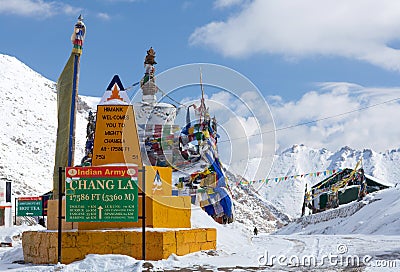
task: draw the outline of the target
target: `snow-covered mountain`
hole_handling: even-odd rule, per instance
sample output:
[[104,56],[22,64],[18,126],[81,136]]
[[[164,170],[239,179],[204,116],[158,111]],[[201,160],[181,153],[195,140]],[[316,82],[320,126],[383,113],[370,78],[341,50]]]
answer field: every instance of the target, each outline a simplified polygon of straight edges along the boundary
[[[400,182],[400,149],[377,153],[370,149],[356,150],[346,146],[335,152],[330,151],[326,149],[315,149],[301,145],[296,145],[276,155],[269,178],[291,176],[299,175],[307,173],[313,173],[326,170],[337,170],[347,168],[354,168],[359,160],[362,158],[362,165],[366,174],[370,175],[379,179],[386,183],[395,185]],[[320,176],[306,177],[293,179],[289,178],[278,182],[272,181],[258,189],[259,194],[267,199],[279,209],[294,218],[300,216],[304,194],[305,184],[308,184],[308,188],[326,178],[327,176],[320,175]]]
[[[10,56],[0,54],[0,119],[2,124],[0,134],[0,180],[12,181],[13,194],[17,196],[42,194],[52,189],[52,181],[57,124],[56,93],[55,83],[45,78],[15,58]],[[80,99],[78,107],[76,134],[76,143],[75,162],[80,162],[84,151],[87,111],[89,107]]]
[[[52,181],[57,121],[55,83],[45,78],[15,58],[0,54],[0,116],[2,127],[0,134],[0,180],[12,181],[14,195],[34,195],[44,193],[52,189]],[[296,145],[276,155],[269,178],[287,176],[326,170],[340,169],[347,167],[353,168],[359,159],[363,157],[363,166],[367,174],[392,184],[399,183],[400,165],[400,149],[378,153],[368,149],[362,150],[354,150],[349,147],[344,147],[335,152],[324,149],[315,149],[301,145]],[[235,206],[238,211],[237,219],[250,227],[254,225],[261,226],[260,230],[269,231],[289,221],[288,214],[292,219],[300,215],[305,183],[312,185],[326,177],[312,177],[314,178],[293,179],[277,182],[270,181],[267,185],[257,188],[258,196],[253,189],[246,190],[238,187],[232,187]],[[79,164],[84,151],[88,111],[96,98],[81,97],[79,104],[77,118],[75,162]],[[234,185],[238,177],[232,174],[229,177]]]

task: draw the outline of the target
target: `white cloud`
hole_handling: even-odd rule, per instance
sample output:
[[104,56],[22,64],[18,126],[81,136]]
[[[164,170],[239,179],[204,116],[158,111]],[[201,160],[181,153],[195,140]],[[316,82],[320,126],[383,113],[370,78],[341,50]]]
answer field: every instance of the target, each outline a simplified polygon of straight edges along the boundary
[[[324,83],[320,92],[313,91],[307,93],[297,101],[284,102],[276,98],[270,105],[277,129],[276,140],[281,149],[297,144],[303,143],[308,146],[318,148],[323,147],[334,150],[346,145],[360,149],[371,148],[377,151],[382,151],[400,147],[400,127],[397,122],[400,118],[400,102],[393,99],[400,98],[400,88],[367,88],[357,85],[345,83]],[[317,122],[282,130],[278,129],[302,123],[306,123],[315,120],[322,120]]]
[[98,13],[97,16],[99,18],[106,21],[110,20],[112,18],[106,13]]
[[[234,169],[235,173],[245,176],[251,179],[255,177],[264,177],[269,173],[275,151],[275,136],[272,118],[265,100],[261,97],[259,93],[252,91],[247,91],[237,94],[225,91],[212,94],[206,101],[212,115],[217,117],[219,126],[218,132],[221,136],[218,143],[219,153],[221,159],[228,169]],[[250,168],[249,162],[254,160],[254,158],[259,158],[257,168],[255,164]],[[267,134],[262,134],[263,131],[271,131]]]
[[0,0],[0,13],[8,14],[13,14],[23,16],[31,16],[39,18],[48,17],[54,16],[61,13],[70,15],[79,13],[81,9],[63,3],[58,1],[29,0]]
[[[219,144],[220,155],[227,167],[251,179],[265,177],[268,173],[274,151],[274,144],[275,138],[279,149],[283,150],[295,144],[303,144],[315,148],[327,148],[331,150],[337,150],[344,146],[360,149],[370,148],[376,151],[382,151],[400,148],[400,127],[397,122],[400,118],[400,88],[365,87],[355,84],[343,82],[327,82],[318,84],[317,90],[307,92],[299,99],[295,101],[286,101],[278,96],[268,97],[269,104],[276,127],[274,128],[270,120],[258,111],[266,106],[252,93],[242,93],[238,97],[223,91],[216,93],[207,98],[207,104],[210,108],[211,114],[216,116],[219,122],[221,138]],[[261,158],[265,159],[258,165],[250,165],[254,158]]]
[[[386,102],[400,97],[400,88],[372,88],[344,82],[328,82],[318,84],[319,90],[307,92],[297,101],[286,101],[278,96],[268,98],[276,126],[276,140],[281,150],[296,144],[302,144],[316,148],[327,148],[331,150],[337,150],[345,145],[359,149],[370,148],[377,151],[396,149],[400,146],[400,127],[397,122],[400,118],[400,100],[396,102]],[[236,173],[243,175],[251,180],[261,178],[268,175],[274,152],[274,129],[268,119],[263,120],[264,115],[258,114],[259,108],[266,108],[263,103],[255,103],[257,97],[250,93],[243,93],[238,97],[224,91],[213,94],[205,99],[211,114],[216,116],[219,122],[219,133],[222,137],[218,144],[220,156],[229,169],[235,169]],[[264,158],[258,165],[252,165],[254,158]],[[302,123],[309,123],[282,130],[278,129]],[[322,119],[316,123],[312,121]],[[248,108],[247,113],[243,108]],[[261,131],[266,133],[259,135]]]
[[[280,54],[290,58],[299,58],[314,55],[340,56],[365,61],[384,68],[394,70],[400,70],[400,51],[389,46],[391,42],[398,40],[400,31],[400,1],[386,0],[328,0],[324,1],[316,0],[305,0],[301,1],[283,0],[278,1],[270,0],[255,0],[242,6],[241,13],[231,15],[226,21],[215,21],[196,29],[190,37],[189,42],[194,45],[202,45],[210,47],[226,56],[237,57],[247,57],[258,53]],[[219,0],[214,3],[221,6],[237,1]]]
[[214,7],[217,8],[226,8],[237,5],[243,4],[246,1],[244,0],[216,0],[214,3]]

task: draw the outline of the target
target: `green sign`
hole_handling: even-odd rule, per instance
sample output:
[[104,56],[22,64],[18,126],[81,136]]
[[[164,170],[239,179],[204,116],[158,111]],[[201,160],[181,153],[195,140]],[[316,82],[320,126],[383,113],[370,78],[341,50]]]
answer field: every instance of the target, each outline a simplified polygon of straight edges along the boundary
[[[66,222],[138,222],[138,192],[137,177],[121,171],[120,177],[110,173],[119,173],[110,171],[105,172],[111,168],[99,167],[89,167],[81,168],[75,167],[66,169]],[[121,167],[119,168],[127,170],[127,168]],[[114,170],[118,167],[112,167]],[[93,169],[93,171],[88,170]]]
[[40,197],[21,197],[19,198],[18,199],[17,212],[17,216],[41,216],[43,215],[42,202],[42,198]]

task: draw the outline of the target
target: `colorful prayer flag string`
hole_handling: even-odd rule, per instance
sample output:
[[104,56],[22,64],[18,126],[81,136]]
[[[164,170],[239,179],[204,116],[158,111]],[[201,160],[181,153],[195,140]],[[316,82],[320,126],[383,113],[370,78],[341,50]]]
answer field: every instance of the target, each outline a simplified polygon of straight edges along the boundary
[[242,180],[236,183],[236,185],[248,185],[264,183],[267,184],[271,181],[279,182],[294,179],[310,177],[318,177],[323,176],[332,175],[342,170],[340,169],[337,170],[335,169],[331,170],[327,170],[314,172],[294,175],[277,177],[261,179],[252,181]]

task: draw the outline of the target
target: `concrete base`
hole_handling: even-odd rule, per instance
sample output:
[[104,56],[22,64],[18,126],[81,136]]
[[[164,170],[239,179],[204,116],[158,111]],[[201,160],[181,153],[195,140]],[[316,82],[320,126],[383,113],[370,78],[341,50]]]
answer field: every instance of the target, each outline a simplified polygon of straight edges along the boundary
[[[62,243],[61,262],[65,264],[84,259],[87,254],[118,254],[127,255],[137,259],[142,259],[142,236],[141,229],[121,229],[119,230],[70,230],[62,232]],[[168,258],[173,253],[179,255],[183,255],[202,250],[209,250],[216,249],[216,229],[211,228],[191,229],[159,229],[147,228],[146,233],[146,260],[159,260]],[[26,263],[41,264],[55,264],[58,262],[57,247],[58,247],[57,232],[51,231],[28,231],[23,233],[22,240],[24,259]]]

